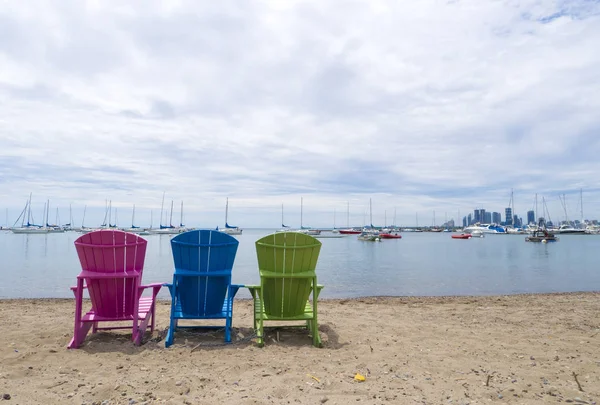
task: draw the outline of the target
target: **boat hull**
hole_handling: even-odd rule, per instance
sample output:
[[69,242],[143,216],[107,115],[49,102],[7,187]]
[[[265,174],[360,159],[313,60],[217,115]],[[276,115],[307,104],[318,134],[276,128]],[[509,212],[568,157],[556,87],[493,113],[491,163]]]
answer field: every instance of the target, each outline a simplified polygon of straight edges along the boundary
[[451,238],[454,239],[469,239],[473,236],[469,234],[460,234],[458,235],[451,235]]
[[353,230],[339,230],[340,235],[341,234],[348,235],[358,234],[357,235],[362,233],[361,231]]

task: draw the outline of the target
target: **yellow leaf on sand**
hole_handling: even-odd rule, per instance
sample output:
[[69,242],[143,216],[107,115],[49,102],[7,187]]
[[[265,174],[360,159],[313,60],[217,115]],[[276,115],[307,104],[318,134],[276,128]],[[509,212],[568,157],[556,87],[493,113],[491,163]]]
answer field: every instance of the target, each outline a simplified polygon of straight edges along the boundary
[[320,383],[320,380],[316,377],[310,374],[307,374],[307,376],[308,376],[316,381]]
[[354,380],[358,381],[359,382],[364,382],[366,380],[365,376],[362,375],[358,373],[356,373],[355,377],[354,375]]

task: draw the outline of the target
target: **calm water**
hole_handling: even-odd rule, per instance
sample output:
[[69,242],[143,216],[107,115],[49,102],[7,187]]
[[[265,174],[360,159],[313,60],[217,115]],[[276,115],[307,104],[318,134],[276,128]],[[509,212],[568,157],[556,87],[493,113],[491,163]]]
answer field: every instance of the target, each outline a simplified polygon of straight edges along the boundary
[[[452,240],[449,233],[404,233],[402,240],[385,240],[379,243],[359,241],[354,235],[339,239],[321,239],[323,244],[317,268],[320,283],[324,284],[323,297],[351,297],[375,295],[483,295],[543,292],[600,291],[600,272],[597,258],[600,251],[600,235],[563,235],[558,243],[546,244],[525,243],[523,235],[489,235],[482,239]],[[45,297],[72,297],[69,289],[80,269],[73,242],[80,234],[74,232],[44,235],[21,235],[0,231],[0,298]],[[149,240],[143,282],[170,282],[173,271],[169,235],[143,236]],[[258,284],[254,241],[272,231],[266,230],[245,230],[244,235],[237,237],[240,242],[234,268],[233,282],[240,284]],[[241,290],[240,297],[250,297],[246,290]],[[161,293],[161,298],[169,298],[165,288]]]

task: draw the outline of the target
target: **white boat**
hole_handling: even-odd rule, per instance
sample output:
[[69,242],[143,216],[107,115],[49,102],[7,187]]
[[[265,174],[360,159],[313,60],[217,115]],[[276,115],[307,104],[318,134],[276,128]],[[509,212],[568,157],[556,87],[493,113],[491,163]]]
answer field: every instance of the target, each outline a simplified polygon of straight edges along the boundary
[[226,200],[225,222],[225,228],[219,229],[218,230],[224,233],[231,235],[241,235],[243,231],[243,230],[236,226],[230,226],[228,223],[228,197]]
[[505,234],[506,230],[505,228],[496,224],[481,224],[477,223],[464,228],[463,233],[471,233],[474,231],[480,231],[485,234]]
[[469,233],[472,237],[477,237],[482,238],[486,235],[480,230],[474,230]]
[[371,223],[370,227],[365,227],[362,231],[357,237],[358,240],[369,241],[380,242],[381,240],[380,233],[372,224],[372,209],[371,198],[370,201],[370,223]]
[[553,233],[564,234],[580,234],[578,235],[586,234],[586,230],[584,229],[575,228],[569,224],[563,224]]
[[381,238],[378,231],[374,230],[364,230],[362,233],[357,236],[358,241],[359,240],[368,241],[380,242]]
[[28,226],[14,228],[11,228],[11,231],[16,234],[45,234],[49,233],[49,232],[48,228],[39,226],[33,226]]

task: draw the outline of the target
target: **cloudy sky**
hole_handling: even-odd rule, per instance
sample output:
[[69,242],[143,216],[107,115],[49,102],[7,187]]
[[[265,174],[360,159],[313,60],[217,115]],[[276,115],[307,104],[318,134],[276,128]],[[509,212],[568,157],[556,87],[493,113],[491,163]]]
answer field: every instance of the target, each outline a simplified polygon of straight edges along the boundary
[[156,226],[164,191],[167,204],[175,200],[177,218],[182,199],[187,224],[210,227],[224,224],[225,198],[230,200],[229,222],[244,227],[279,227],[282,203],[287,225],[300,226],[300,198],[304,199],[304,225],[329,226],[346,224],[346,208],[349,201],[352,223],[362,224],[372,198],[374,224],[391,223],[395,211],[397,224],[414,225],[418,212],[420,225],[431,225],[435,210],[437,223],[480,207],[500,211],[507,205],[514,188],[516,210],[522,215],[533,206],[535,192],[545,197],[553,220],[565,218],[557,195],[566,193],[569,218],[580,218],[579,189],[583,188],[585,217],[600,218],[600,4],[599,0],[443,1],[149,1],[53,1],[0,2],[0,210],[7,210],[11,226],[32,192],[35,220],[41,217],[45,200],[50,199],[52,220],[57,205],[64,223],[71,203],[76,223],[87,205],[86,226],[102,221],[106,199],[111,200],[123,225],[130,221],[134,203],[138,225],[148,225],[152,209]]

